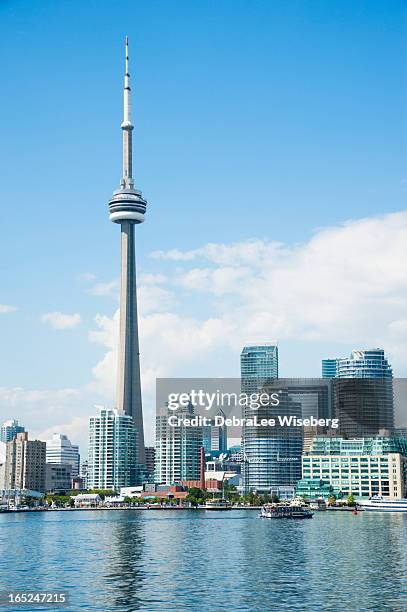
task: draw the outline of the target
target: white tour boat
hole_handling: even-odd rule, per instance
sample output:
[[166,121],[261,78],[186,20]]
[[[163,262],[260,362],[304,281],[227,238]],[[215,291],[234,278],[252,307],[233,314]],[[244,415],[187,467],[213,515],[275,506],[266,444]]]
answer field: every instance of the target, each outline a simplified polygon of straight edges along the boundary
[[357,502],[357,508],[362,510],[369,511],[392,512],[407,512],[407,499],[384,499],[380,496],[375,496],[367,500],[362,500]]

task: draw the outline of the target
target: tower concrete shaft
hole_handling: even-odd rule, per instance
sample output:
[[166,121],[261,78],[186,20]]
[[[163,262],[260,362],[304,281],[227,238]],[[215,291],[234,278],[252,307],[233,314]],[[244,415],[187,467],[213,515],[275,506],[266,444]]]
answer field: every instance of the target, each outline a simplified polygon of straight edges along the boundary
[[116,407],[123,410],[132,417],[138,432],[137,449],[137,462],[145,465],[145,454],[141,388],[139,345],[137,305],[135,245],[135,225],[143,222],[147,203],[142,197],[142,193],[134,188],[134,180],[132,174],[132,137],[133,125],[131,121],[131,99],[130,78],[128,64],[128,40],[126,36],[126,67],[124,85],[124,117],[121,125],[123,137],[123,173],[119,189],[115,191],[109,203],[110,220],[121,225],[121,284],[120,307],[120,326],[117,381],[116,394]]
[[137,304],[135,245],[135,227],[132,221],[122,221],[121,226],[121,283],[120,306],[120,328],[116,396],[116,406],[132,416],[138,432],[138,449],[137,453],[138,463],[145,463],[144,431],[143,424],[140,365]]

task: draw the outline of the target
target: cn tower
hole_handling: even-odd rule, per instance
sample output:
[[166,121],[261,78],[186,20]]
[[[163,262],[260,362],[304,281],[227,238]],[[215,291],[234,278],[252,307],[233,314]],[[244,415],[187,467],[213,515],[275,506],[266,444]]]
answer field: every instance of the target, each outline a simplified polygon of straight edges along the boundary
[[121,225],[121,284],[120,307],[120,327],[116,399],[116,407],[131,415],[138,432],[138,439],[137,462],[145,465],[145,450],[141,390],[139,346],[137,306],[136,279],[135,240],[135,225],[143,223],[147,202],[143,198],[141,192],[134,188],[134,184],[132,164],[132,139],[134,127],[131,118],[131,95],[128,50],[128,38],[126,35],[126,49],[124,88],[124,116],[121,125],[123,141],[123,174],[119,188],[114,192],[109,204],[109,218],[113,222]]

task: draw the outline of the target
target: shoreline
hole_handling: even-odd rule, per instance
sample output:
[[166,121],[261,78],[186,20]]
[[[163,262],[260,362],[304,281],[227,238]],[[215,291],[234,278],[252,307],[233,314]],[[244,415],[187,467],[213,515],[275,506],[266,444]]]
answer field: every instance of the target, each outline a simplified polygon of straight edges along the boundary
[[[58,508],[36,509],[22,509],[16,510],[8,509],[0,511],[0,515],[5,514],[33,513],[52,512],[88,511],[150,511],[154,510],[163,511],[175,511],[186,510],[190,511],[203,510],[209,510],[203,506],[199,506],[198,508],[192,507],[156,507],[158,506],[142,507],[93,507],[71,508]],[[261,510],[261,506],[250,506],[240,507],[236,506],[228,509],[229,510]],[[212,512],[215,510],[211,509],[208,511]],[[222,508],[220,511],[225,512]]]

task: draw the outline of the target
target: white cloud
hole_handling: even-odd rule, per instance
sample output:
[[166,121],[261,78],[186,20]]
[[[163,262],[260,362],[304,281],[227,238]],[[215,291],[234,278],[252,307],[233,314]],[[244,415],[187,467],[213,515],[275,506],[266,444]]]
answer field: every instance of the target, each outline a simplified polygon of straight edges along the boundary
[[[407,213],[394,213],[386,216],[345,223],[337,227],[318,230],[307,243],[290,246],[253,240],[232,244],[209,244],[193,251],[174,251],[156,256],[174,261],[193,262],[194,268],[175,271],[172,281],[174,287],[181,287],[192,296],[183,301],[184,317],[174,309],[169,288],[165,289],[169,302],[160,304],[160,294],[156,294],[156,304],[142,305],[147,294],[139,293],[141,362],[147,422],[152,422],[155,376],[223,376],[232,370],[238,374],[238,357],[241,346],[249,342],[303,340],[305,355],[308,343],[323,342],[325,352],[327,343],[347,343],[353,346],[383,346],[389,353],[397,373],[407,366],[406,341],[407,279],[404,268],[407,257]],[[116,373],[116,351],[119,319],[117,310],[114,318],[100,317],[96,318],[97,329],[91,335],[91,339],[104,345],[109,350],[93,370],[96,387],[113,397]],[[207,316],[198,316],[193,295],[199,295],[200,312]],[[192,305],[189,311],[184,304],[190,300]]]
[[63,419],[57,424],[46,428],[42,430],[33,430],[31,438],[32,437],[45,441],[52,438],[54,433],[64,434],[68,436],[72,443],[76,444],[80,443],[80,451],[85,452],[87,439],[88,423],[90,414],[98,414],[96,408],[90,410],[89,415],[81,416],[75,416],[69,420]]
[[92,281],[96,279],[96,275],[94,273],[88,272],[86,272],[79,275],[78,275],[77,279],[81,281]]
[[154,251],[150,254],[150,258],[174,261],[181,261],[186,262],[198,259],[205,259],[215,264],[236,266],[245,265],[255,265],[262,259],[275,259],[286,254],[286,249],[282,243],[277,241],[268,241],[253,239],[241,242],[228,245],[223,244],[209,243],[202,247],[194,250],[182,251],[178,249],[174,249],[167,251]]
[[151,274],[141,274],[138,280],[141,285],[151,285],[162,284],[166,282],[167,281],[167,277],[162,274],[155,274],[149,273]]
[[55,312],[45,313],[41,318],[42,322],[47,323],[53,328],[58,330],[71,329],[77,326],[81,321],[81,317],[79,313],[71,314],[62,313],[57,311]]
[[89,293],[96,296],[108,296],[113,297],[118,299],[119,295],[119,289],[120,283],[119,279],[115,279],[111,281],[104,283],[98,283],[93,286],[89,289]]
[[0,304],[0,314],[5,314],[13,312],[17,310],[17,308],[13,306],[4,304]]

